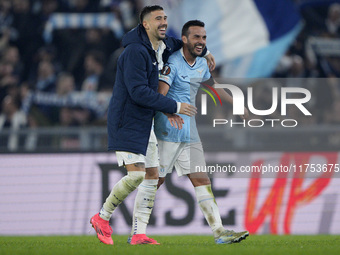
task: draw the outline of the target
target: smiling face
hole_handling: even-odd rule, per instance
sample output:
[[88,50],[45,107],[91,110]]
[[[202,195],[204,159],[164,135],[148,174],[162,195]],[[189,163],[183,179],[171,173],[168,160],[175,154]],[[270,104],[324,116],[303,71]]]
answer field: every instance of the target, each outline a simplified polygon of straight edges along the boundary
[[146,30],[149,37],[151,41],[155,40],[159,41],[165,38],[166,34],[167,25],[167,17],[164,11],[162,10],[156,10],[146,15],[143,22],[143,25]]
[[207,38],[205,29],[204,27],[196,26],[190,26],[188,30],[188,34],[187,36],[183,35],[182,38],[185,47],[188,51],[192,57],[196,58],[196,57],[201,55],[203,51],[206,46],[206,38]]

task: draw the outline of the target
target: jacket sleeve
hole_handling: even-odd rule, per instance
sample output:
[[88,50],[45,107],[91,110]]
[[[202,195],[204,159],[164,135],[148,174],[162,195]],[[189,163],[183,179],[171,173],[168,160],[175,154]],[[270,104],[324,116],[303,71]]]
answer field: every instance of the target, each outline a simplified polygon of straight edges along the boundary
[[[177,103],[172,99],[168,98],[157,92],[151,89],[149,84],[148,75],[146,67],[149,56],[148,55],[149,53],[140,49],[139,47],[133,45],[129,45],[125,50],[124,69],[124,82],[127,88],[129,94],[133,101],[137,104],[144,107],[150,108],[156,111],[159,111],[167,113],[175,113],[177,110]],[[156,75],[158,78],[158,69]]]
[[183,47],[183,43],[182,40],[177,39],[173,37],[169,37],[170,42],[171,40],[171,45],[173,45],[171,51],[172,53],[178,50]]

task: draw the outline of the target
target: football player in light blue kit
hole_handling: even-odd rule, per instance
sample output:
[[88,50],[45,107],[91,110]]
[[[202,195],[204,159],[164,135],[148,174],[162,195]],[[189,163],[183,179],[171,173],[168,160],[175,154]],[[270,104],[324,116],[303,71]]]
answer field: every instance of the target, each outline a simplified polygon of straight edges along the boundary
[[[195,172],[195,166],[203,167],[206,165],[201,141],[197,130],[195,118],[181,115],[184,121],[183,126],[181,130],[172,128],[166,116],[162,113],[158,112],[155,117],[155,131],[159,144],[160,166],[159,174],[160,178],[159,185],[163,184],[166,174],[171,173],[174,166],[179,176],[187,175],[195,188],[195,192],[198,203],[208,223],[212,230],[216,243],[222,244],[238,242],[244,239],[249,235],[249,231],[236,232],[224,229],[216,202],[211,189],[211,183],[207,173],[199,172]],[[162,71],[160,77],[158,92],[177,101],[190,103],[195,106],[195,98],[201,82],[205,81],[211,78],[207,62],[204,58],[199,57],[204,49],[206,44],[206,33],[203,22],[197,20],[193,20],[188,22],[183,26],[182,33],[183,48],[172,55],[169,59],[167,64]],[[232,97],[222,89],[217,89],[220,96],[229,103],[232,103]]]

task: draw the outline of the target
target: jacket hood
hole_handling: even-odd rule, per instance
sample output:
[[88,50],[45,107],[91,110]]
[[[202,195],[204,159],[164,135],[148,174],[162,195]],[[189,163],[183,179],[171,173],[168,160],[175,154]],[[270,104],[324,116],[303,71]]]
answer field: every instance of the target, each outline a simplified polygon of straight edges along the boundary
[[124,35],[122,42],[124,48],[133,43],[141,43],[147,47],[147,48],[152,50],[151,42],[150,41],[148,37],[144,27],[140,24],[138,26],[134,28]]

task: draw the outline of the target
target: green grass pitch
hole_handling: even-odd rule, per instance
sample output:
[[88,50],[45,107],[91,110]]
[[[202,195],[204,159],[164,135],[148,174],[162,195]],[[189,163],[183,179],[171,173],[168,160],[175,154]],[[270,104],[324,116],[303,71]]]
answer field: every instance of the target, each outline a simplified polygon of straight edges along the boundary
[[128,254],[147,254],[145,255],[159,254],[163,255],[172,254],[180,255],[201,254],[208,255],[213,254],[236,255],[261,255],[265,254],[278,255],[293,255],[297,254],[310,255],[319,254],[321,255],[340,254],[340,235],[313,235],[299,236],[293,235],[289,236],[269,235],[252,235],[242,242],[229,245],[216,245],[211,236],[203,236],[186,235],[182,236],[151,236],[160,242],[162,245],[142,245],[132,246],[126,243],[127,236],[113,236],[114,242],[114,246],[105,245],[99,242],[95,236],[58,236],[36,237],[10,237],[0,236],[0,255],[14,255],[18,254],[33,255],[47,255],[51,254],[70,255],[92,255],[101,254],[105,255]]

